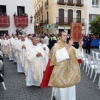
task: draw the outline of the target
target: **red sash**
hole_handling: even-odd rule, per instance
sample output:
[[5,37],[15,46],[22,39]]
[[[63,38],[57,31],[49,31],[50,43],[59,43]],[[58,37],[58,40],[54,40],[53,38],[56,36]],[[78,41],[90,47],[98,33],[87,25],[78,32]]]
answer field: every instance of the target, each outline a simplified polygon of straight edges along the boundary
[[48,86],[48,85],[50,78],[51,75],[54,67],[52,66],[50,66],[50,61],[52,60],[49,59],[46,69],[46,70],[43,77],[40,87],[43,88],[49,87]]

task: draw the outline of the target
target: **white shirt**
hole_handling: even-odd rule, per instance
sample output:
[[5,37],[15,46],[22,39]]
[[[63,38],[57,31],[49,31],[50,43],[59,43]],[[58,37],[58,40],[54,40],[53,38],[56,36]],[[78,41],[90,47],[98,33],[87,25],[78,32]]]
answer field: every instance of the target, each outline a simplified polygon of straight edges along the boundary
[[46,45],[49,45],[49,38],[46,36],[45,35],[44,42]]

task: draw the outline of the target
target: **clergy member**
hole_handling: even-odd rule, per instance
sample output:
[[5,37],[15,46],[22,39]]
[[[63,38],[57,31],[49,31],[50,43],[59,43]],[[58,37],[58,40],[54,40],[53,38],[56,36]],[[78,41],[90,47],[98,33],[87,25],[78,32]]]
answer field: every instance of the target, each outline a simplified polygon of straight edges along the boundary
[[32,47],[31,45],[31,47],[27,49],[26,56],[28,61],[30,65],[28,69],[27,68],[26,81],[26,85],[28,86],[32,86],[32,85],[36,86],[40,86],[41,80],[42,82],[43,75],[44,63],[44,59],[43,61],[44,57],[44,51],[41,47],[41,46],[38,45],[38,41],[37,37],[33,37],[32,41],[33,45]]
[[60,39],[54,46],[50,52],[50,57],[51,61],[50,66],[54,66],[51,76],[49,81],[48,86],[50,86],[54,87],[52,91],[52,97],[53,97],[57,100],[76,100],[76,96],[75,85],[76,84],[80,81],[81,76],[80,72],[80,68],[78,63],[78,59],[82,58],[83,54],[82,49],[83,41],[80,40],[79,45],[79,49],[76,49],[72,46],[73,42],[71,39],[68,44],[66,44],[67,34],[67,33],[63,31],[59,33],[59,39]]
[[[27,60],[27,58],[25,56],[27,48],[29,48],[32,44],[32,42],[29,42],[27,38],[26,40],[26,36],[24,35],[21,36],[21,41],[19,45],[20,51],[19,57],[21,65],[24,69],[25,72],[26,72],[27,67],[29,66]],[[27,73],[25,73],[25,74],[26,74]]]
[[21,46],[22,48],[21,41],[21,35],[18,35],[18,40],[16,40],[15,50],[16,52],[15,51],[15,56],[17,60],[17,72],[20,73],[24,73],[24,69],[21,65],[20,60],[20,54],[22,50]]
[[44,39],[42,37],[40,40],[41,44],[39,45],[43,48],[44,52],[44,72],[45,70],[48,62],[49,56],[48,58],[49,54],[49,49],[47,45],[47,44],[44,43]]

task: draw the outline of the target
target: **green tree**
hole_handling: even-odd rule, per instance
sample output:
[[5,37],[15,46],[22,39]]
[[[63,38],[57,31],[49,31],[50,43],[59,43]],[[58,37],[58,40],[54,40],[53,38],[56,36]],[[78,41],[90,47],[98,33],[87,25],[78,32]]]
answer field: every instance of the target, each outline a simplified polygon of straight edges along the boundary
[[100,16],[98,16],[98,17],[90,22],[90,29],[91,33],[96,34],[94,35],[99,34],[100,34]]

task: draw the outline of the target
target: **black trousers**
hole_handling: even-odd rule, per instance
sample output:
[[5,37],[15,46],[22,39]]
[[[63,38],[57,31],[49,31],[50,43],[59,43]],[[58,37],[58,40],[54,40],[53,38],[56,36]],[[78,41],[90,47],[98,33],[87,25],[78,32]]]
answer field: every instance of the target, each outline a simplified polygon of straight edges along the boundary
[[91,49],[90,45],[86,45],[86,53],[90,54],[90,47]]

